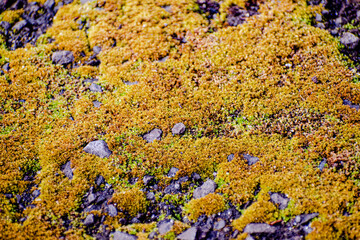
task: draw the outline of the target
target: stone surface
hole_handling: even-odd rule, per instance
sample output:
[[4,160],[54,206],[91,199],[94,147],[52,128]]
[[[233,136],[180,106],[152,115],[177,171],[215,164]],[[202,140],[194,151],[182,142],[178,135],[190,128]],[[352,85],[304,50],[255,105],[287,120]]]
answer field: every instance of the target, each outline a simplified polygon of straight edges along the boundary
[[288,199],[285,195],[278,193],[271,193],[270,195],[271,201],[277,205],[279,206],[277,207],[281,210],[285,209],[288,206],[289,198]]
[[324,157],[323,159],[320,163],[318,167],[321,172],[323,169],[324,169],[327,162],[327,161]]
[[71,180],[73,179],[73,169],[71,167],[71,162],[69,161],[61,167],[61,171],[63,172],[65,176]]
[[230,154],[230,156],[229,154],[227,158],[228,162],[229,162],[233,160],[235,156],[234,154]]
[[340,40],[340,42],[348,48],[350,49],[354,49],[358,46],[359,42],[360,39],[356,36],[353,34],[349,32],[345,32],[347,33],[344,33]]
[[107,211],[109,215],[109,216],[113,217],[117,216],[118,212],[115,206],[111,204],[110,203],[107,207]]
[[132,235],[131,235],[127,233],[117,231],[113,233],[113,240],[136,240],[137,238],[136,236]]
[[110,156],[113,153],[109,149],[106,142],[102,140],[95,140],[97,141],[93,141],[87,144],[83,150],[87,153],[92,154],[93,154],[102,158],[106,158]]
[[197,231],[197,227],[192,227],[183,232],[179,235],[178,234],[177,239],[184,240],[195,240],[196,238]]
[[172,129],[172,134],[175,135],[180,135],[184,134],[184,133],[186,130],[186,126],[182,123],[177,123],[177,125],[176,123]]
[[99,186],[102,184],[106,184],[104,183],[106,182],[103,176],[100,175],[96,178],[95,183],[98,187]]
[[58,64],[63,65],[71,64],[74,60],[74,56],[72,52],[70,51],[56,51],[58,52],[54,52],[52,56],[52,60],[54,64]]
[[89,91],[96,92],[103,92],[101,86],[97,84],[93,83],[92,83],[89,88],[91,90]]
[[214,192],[217,186],[217,185],[213,180],[209,179],[203,184],[203,185],[195,189],[193,193],[193,197],[196,199],[203,197],[209,194]]
[[226,222],[222,219],[220,220],[216,222],[215,222],[214,226],[214,230],[220,230],[224,228],[226,224]]
[[171,230],[174,224],[174,221],[172,220],[162,220],[164,221],[160,221],[157,226],[158,230],[158,231],[161,235],[165,234]]
[[259,160],[259,158],[257,157],[252,156],[248,154],[243,154],[244,159],[247,160],[248,165],[252,165],[258,162]]
[[155,177],[150,175],[146,175],[143,177],[143,181],[145,186],[150,185],[153,181]]
[[84,223],[85,226],[90,226],[94,224],[94,214],[89,214],[85,219],[83,223]]
[[244,228],[244,232],[250,234],[264,234],[275,233],[276,231],[276,227],[270,225],[265,223],[250,223]]
[[92,102],[94,103],[93,104],[95,108],[99,108],[102,104],[102,103],[96,100]]
[[52,10],[54,8],[55,4],[55,0],[48,0],[44,3],[44,7],[49,9]]
[[169,171],[167,175],[167,176],[171,178],[176,176],[176,173],[180,170],[178,168],[174,167],[172,167]]
[[154,129],[152,130],[148,133],[143,136],[143,139],[147,141],[148,143],[152,143],[155,139],[156,140],[160,141],[162,136],[162,130],[158,129]]

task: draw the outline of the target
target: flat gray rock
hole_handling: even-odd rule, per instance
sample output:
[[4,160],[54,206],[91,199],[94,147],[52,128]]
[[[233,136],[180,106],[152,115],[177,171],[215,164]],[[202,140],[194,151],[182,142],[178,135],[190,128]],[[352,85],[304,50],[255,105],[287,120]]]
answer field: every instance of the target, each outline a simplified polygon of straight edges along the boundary
[[91,90],[89,91],[96,92],[103,92],[101,86],[97,84],[93,83],[92,83],[89,88]]
[[99,108],[100,107],[102,103],[96,100],[94,101],[93,102],[94,107]]
[[218,221],[214,224],[214,230],[220,230],[224,228],[226,224],[226,222],[222,219]]
[[254,164],[258,162],[259,160],[259,158],[254,156],[252,156],[248,154],[243,154],[244,159],[247,160],[249,166]]
[[359,42],[360,39],[356,36],[353,34],[349,32],[345,32],[347,33],[344,33],[340,40],[340,42],[348,48],[350,49],[354,49],[358,46]]
[[184,133],[186,130],[186,126],[182,123],[177,123],[177,125],[176,123],[172,129],[172,134],[175,135],[180,135],[184,134]]
[[288,206],[289,198],[285,197],[283,194],[277,193],[272,193],[270,196],[272,202],[278,205],[278,208],[281,210],[285,209]]
[[89,226],[93,225],[94,221],[94,214],[89,214],[86,218],[83,223],[84,223],[85,226]]
[[244,232],[250,234],[268,234],[275,233],[276,231],[276,227],[270,225],[265,223],[250,223],[245,227]]
[[87,153],[92,154],[93,154],[102,158],[106,158],[110,156],[113,153],[109,149],[106,142],[102,140],[95,140],[97,141],[93,141],[87,144],[83,150]]
[[174,167],[172,167],[169,171],[167,175],[167,176],[171,178],[176,176],[176,173],[180,170],[178,168]]
[[192,227],[183,232],[179,235],[178,234],[177,239],[186,240],[194,240],[196,239],[197,229],[196,227]]
[[320,163],[318,167],[321,172],[323,169],[324,169],[327,162],[326,158],[323,158],[323,159]]
[[94,54],[97,55],[101,52],[102,49],[101,46],[94,46],[93,49]]
[[80,0],[81,5],[82,4],[86,4],[86,3],[95,1],[97,0]]
[[52,60],[54,64],[66,65],[72,63],[74,60],[74,56],[72,52],[70,51],[56,51],[58,52],[54,52],[52,56]]
[[118,212],[115,206],[111,204],[107,206],[107,211],[109,215],[109,216],[113,217],[117,216]]
[[174,224],[174,221],[172,220],[164,220],[159,222],[157,228],[158,226],[158,231],[161,235],[165,234],[171,230]]
[[193,193],[193,197],[196,199],[201,198],[209,194],[214,192],[217,186],[217,185],[213,180],[209,179],[208,179],[203,185],[195,189]]
[[16,33],[20,32],[27,24],[27,21],[25,20],[23,20],[18,22],[13,26],[12,30]]
[[143,139],[147,141],[148,143],[152,143],[155,140],[159,140],[160,142],[162,135],[162,130],[158,129],[153,129],[153,130],[143,136]]
[[71,162],[69,161],[61,167],[61,171],[63,172],[65,176],[71,180],[73,179],[73,169],[71,167]]
[[113,233],[113,240],[136,240],[137,238],[136,236],[132,235],[131,235],[127,233],[117,231]]
[[44,7],[49,9],[52,10],[54,8],[55,4],[55,0],[48,0],[44,3]]

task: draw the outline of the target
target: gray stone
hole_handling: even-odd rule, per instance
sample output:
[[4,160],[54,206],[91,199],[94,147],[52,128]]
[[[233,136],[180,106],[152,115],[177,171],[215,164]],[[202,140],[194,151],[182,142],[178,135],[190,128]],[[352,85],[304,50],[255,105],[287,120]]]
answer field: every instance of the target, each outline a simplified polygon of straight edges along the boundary
[[270,225],[265,223],[250,223],[244,228],[244,232],[250,234],[268,234],[275,233],[276,231],[276,227]]
[[319,22],[319,23],[316,24],[316,27],[321,29],[325,29],[326,27],[324,23]]
[[32,194],[33,197],[36,198],[41,194],[40,190],[37,189],[33,191]]
[[196,239],[197,229],[196,227],[192,227],[183,232],[179,235],[178,234],[177,239],[184,240],[194,240]]
[[93,203],[96,199],[97,197],[94,193],[90,193],[87,198],[87,200],[89,204]]
[[166,56],[164,57],[159,59],[158,62],[165,62],[169,57],[170,56]]
[[98,187],[99,186],[105,183],[105,180],[103,176],[99,175],[96,179],[95,183]]
[[113,217],[117,216],[118,212],[115,206],[111,204],[107,206],[107,211],[109,215],[109,216]]
[[44,3],[44,7],[51,10],[54,8],[55,4],[55,0],[48,0]]
[[89,88],[91,90],[89,91],[96,92],[103,92],[101,86],[97,84],[93,83],[92,83]]
[[252,156],[248,154],[243,154],[244,159],[247,160],[248,164],[248,165],[252,165],[258,162],[259,160],[259,158],[257,157]]
[[344,21],[343,20],[341,17],[339,17],[335,19],[334,22],[336,27],[339,28],[341,27]]
[[25,20],[24,20],[17,22],[12,28],[12,30],[16,33],[20,32],[27,24],[27,21]]
[[229,162],[233,160],[235,156],[233,155],[235,154],[230,154],[230,156],[229,154],[227,158],[228,162]]
[[324,157],[323,159],[320,163],[318,167],[321,172],[323,169],[324,169],[327,162],[327,161]]
[[299,222],[300,225],[302,225],[306,224],[312,220],[314,218],[320,215],[318,214],[320,213],[312,213],[310,214],[306,214],[300,215],[301,220]]
[[5,71],[9,71],[10,69],[10,64],[9,63],[5,63],[2,67]]
[[154,193],[153,192],[149,192],[146,194],[146,198],[149,200],[155,200],[156,198]]
[[180,170],[178,168],[174,167],[172,167],[169,171],[167,175],[167,176],[171,178],[176,176],[176,173]]
[[193,197],[196,199],[201,198],[209,194],[214,192],[217,186],[217,185],[213,180],[209,179],[208,179],[203,185],[195,189],[193,193]]
[[96,100],[94,101],[93,102],[94,107],[99,108],[102,104],[102,103]]
[[89,226],[93,225],[94,221],[94,214],[91,214],[87,215],[87,216],[84,221],[85,222],[83,222],[85,226]]
[[137,238],[136,236],[132,235],[131,235],[127,233],[117,231],[113,233],[113,240],[136,240]]
[[124,81],[124,84],[131,86],[131,85],[135,85],[139,83],[138,81],[132,82],[128,81]]
[[73,179],[73,169],[71,167],[71,162],[69,161],[61,167],[61,171],[63,172],[65,176],[71,180]]
[[94,54],[97,55],[101,52],[102,48],[99,46],[94,46],[93,49]]
[[101,140],[95,140],[97,141],[93,141],[87,144],[83,150],[87,153],[92,154],[93,154],[102,158],[106,158],[110,156],[112,153],[112,151],[110,151],[105,141]]
[[317,22],[321,22],[322,20],[322,15],[317,13],[316,12],[315,19]]
[[359,42],[360,39],[356,36],[353,34],[349,32],[345,32],[347,33],[344,33],[340,40],[340,42],[348,48],[350,49],[354,49],[358,46]]
[[153,130],[143,136],[143,139],[147,141],[148,143],[152,143],[155,140],[159,140],[160,142],[162,135],[162,130],[158,129],[153,129]]
[[158,232],[162,235],[165,234],[171,230],[174,224],[174,221],[172,220],[164,220],[159,222],[157,228],[158,228]]
[[214,224],[214,230],[220,230],[224,228],[226,224],[226,222],[222,219],[218,221]]
[[89,2],[93,2],[97,0],[80,0],[80,1],[81,4],[85,4]]
[[353,109],[359,110],[360,108],[360,106],[352,103],[352,102],[346,99],[343,100],[343,105],[346,105],[350,107],[351,108],[355,108]]
[[171,7],[170,5],[166,5],[161,7],[166,11],[170,13],[172,12]]
[[180,135],[184,134],[184,133],[186,130],[186,126],[182,123],[177,123],[177,125],[176,123],[172,129],[172,134],[175,135]]
[[54,52],[52,56],[52,60],[54,64],[64,65],[71,64],[74,60],[74,56],[72,52],[70,51],[56,51],[58,52]]
[[277,204],[279,209],[282,210],[286,208],[288,206],[289,198],[286,197],[279,193],[274,193],[270,194],[271,201],[276,204]]
[[144,185],[146,186],[150,184],[151,182],[155,177],[150,175],[145,175],[143,178]]

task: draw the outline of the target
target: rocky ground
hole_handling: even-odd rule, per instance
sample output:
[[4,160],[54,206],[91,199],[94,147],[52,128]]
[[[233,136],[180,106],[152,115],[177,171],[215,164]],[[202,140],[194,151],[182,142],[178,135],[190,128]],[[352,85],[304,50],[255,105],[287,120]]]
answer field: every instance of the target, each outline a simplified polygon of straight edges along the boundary
[[359,82],[360,1],[256,1],[232,0],[162,1],[105,0],[92,1],[50,0],[44,1],[7,0],[0,2],[0,173],[0,239],[190,239],[360,239],[359,174],[360,107]]

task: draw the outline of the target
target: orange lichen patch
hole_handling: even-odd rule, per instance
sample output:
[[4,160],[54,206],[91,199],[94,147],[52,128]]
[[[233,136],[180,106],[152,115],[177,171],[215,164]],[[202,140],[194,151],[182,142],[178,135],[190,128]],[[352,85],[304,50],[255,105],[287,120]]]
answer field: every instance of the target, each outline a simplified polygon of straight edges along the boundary
[[196,222],[199,216],[203,215],[204,214],[208,216],[218,213],[225,210],[226,208],[226,204],[224,199],[221,195],[213,193],[211,193],[203,197],[198,199],[194,199],[187,203],[184,207],[185,212],[188,216],[189,220]]
[[97,76],[98,76],[99,72],[98,68],[93,66],[81,66],[75,69],[74,68],[73,74],[78,75],[83,78],[93,78]]
[[110,201],[116,204],[117,208],[121,209],[122,211],[126,211],[129,215],[133,217],[138,213],[144,212],[146,210],[147,202],[145,196],[145,194],[137,188],[132,188],[134,189],[131,189],[120,192],[115,193]]

